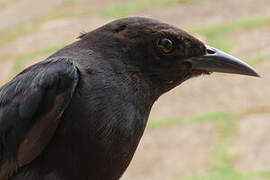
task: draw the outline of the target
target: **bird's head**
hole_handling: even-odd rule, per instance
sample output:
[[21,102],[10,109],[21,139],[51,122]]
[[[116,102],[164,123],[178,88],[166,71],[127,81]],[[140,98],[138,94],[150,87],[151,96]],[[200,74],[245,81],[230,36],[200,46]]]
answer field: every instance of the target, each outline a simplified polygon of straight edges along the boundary
[[254,76],[259,76],[257,72],[250,66],[236,58],[212,47],[206,45],[199,40],[178,28],[149,18],[134,17],[132,18],[126,18],[114,21],[86,35],[86,36],[90,36],[94,46],[115,61],[120,61],[124,64],[127,71],[136,74],[136,73],[140,74],[151,83],[155,90],[159,95],[173,88],[189,78],[203,74],[210,74],[213,72],[218,72],[240,74]]

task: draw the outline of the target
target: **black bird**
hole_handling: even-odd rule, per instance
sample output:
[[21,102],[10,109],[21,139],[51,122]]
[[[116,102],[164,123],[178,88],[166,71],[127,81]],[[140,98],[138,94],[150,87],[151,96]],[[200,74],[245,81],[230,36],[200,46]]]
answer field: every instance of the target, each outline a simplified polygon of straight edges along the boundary
[[152,19],[136,17],[117,20],[103,26],[91,32],[81,35],[79,40],[65,47],[46,59],[25,69],[0,89],[0,180],[8,180],[116,180],[120,178],[130,163],[145,128],[152,105],[161,95],[192,77],[213,72],[220,72],[259,76],[254,69],[237,59],[221,51],[206,45],[180,29]]

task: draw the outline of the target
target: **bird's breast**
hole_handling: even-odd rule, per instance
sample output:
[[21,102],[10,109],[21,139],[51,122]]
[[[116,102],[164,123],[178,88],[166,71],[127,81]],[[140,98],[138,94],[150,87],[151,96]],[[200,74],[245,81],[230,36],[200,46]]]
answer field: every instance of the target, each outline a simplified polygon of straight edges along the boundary
[[[82,169],[78,170],[79,174],[84,174],[95,179],[110,179],[107,177],[115,177],[116,180],[121,176],[129,164],[133,156],[145,128],[147,117],[148,119],[148,114],[144,114],[140,109],[135,106],[132,100],[126,100],[121,91],[119,93],[117,88],[107,87],[102,89],[100,88],[90,88],[89,91],[84,90],[90,87],[85,87],[83,91],[77,92],[63,116],[62,123],[56,134],[55,140],[61,150],[67,154],[62,154],[65,164],[72,163],[75,161],[84,165],[85,172],[82,173]],[[82,165],[77,166],[81,168]]]

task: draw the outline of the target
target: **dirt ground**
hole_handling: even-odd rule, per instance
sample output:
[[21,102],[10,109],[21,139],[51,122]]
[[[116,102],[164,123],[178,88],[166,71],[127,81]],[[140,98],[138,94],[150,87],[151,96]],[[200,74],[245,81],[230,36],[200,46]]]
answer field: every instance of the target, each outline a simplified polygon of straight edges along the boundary
[[[125,2],[121,0],[116,1],[108,0],[90,1],[84,0],[74,1],[74,5],[69,6],[68,1],[52,1],[22,0],[11,3],[0,10],[0,31],[7,31],[20,28],[26,24],[38,22],[39,27],[29,33],[24,34],[2,46],[0,50],[0,82],[5,81],[12,71],[14,58],[22,54],[40,51],[64,43],[73,42],[80,32],[89,31],[112,20],[95,13],[100,9]],[[204,76],[190,80],[161,97],[155,104],[151,112],[150,121],[182,119],[213,112],[240,112],[263,108],[270,112],[270,60],[254,65],[263,78],[259,78],[221,74],[214,74],[210,76]],[[127,180],[162,180],[181,179],[187,176],[208,171],[211,167],[211,154],[217,144],[214,122],[194,123],[156,128],[147,128],[132,162],[122,179]],[[198,2],[158,7],[150,7],[128,14],[132,16],[145,16],[155,18],[182,28],[186,29],[225,24],[233,21],[270,15],[270,0],[202,0]],[[232,148],[234,152],[234,159],[231,164],[240,171],[245,172],[259,170],[270,170],[270,158],[267,153],[270,149],[270,143],[267,139],[270,129],[270,113],[267,114],[253,114],[244,118],[236,119],[237,128],[236,139]],[[263,55],[269,55],[270,49],[270,26],[263,27],[246,30],[237,31],[229,37],[233,44],[232,54],[244,59],[254,58]],[[90,14],[86,15],[77,15],[45,20],[49,13],[66,12],[84,12],[89,9]],[[42,55],[26,60],[24,67],[47,56]]]
[[236,144],[235,148],[236,150],[235,154],[236,158],[235,163],[236,167],[243,171],[258,170],[265,170],[270,169],[270,159],[267,158],[270,150],[270,145],[268,137],[269,137],[270,122],[269,120],[270,114],[265,114],[263,115],[254,115],[244,119],[239,120],[239,130]]
[[[207,170],[209,162],[208,156],[213,150],[215,142],[214,133],[215,129],[211,123],[201,125],[197,124],[182,126],[177,126],[169,128],[156,129],[148,131],[147,130],[132,162],[127,172],[122,179],[127,180],[131,179],[138,180],[159,179],[166,180],[170,180],[178,176],[189,175],[193,173],[198,173]],[[196,137],[194,134],[200,135]]]

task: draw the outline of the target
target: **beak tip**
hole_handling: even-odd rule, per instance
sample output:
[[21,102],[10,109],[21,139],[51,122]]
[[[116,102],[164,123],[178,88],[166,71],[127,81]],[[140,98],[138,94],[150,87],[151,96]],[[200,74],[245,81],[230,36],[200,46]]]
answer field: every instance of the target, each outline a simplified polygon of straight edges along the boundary
[[255,72],[253,76],[255,77],[262,78],[262,76],[256,72]]
[[249,72],[248,72],[244,75],[247,75],[255,77],[261,78],[261,76],[253,67],[249,66]]
[[232,73],[235,74],[240,74],[254,77],[261,78],[261,75],[256,71],[252,68],[253,69],[249,69],[249,71],[237,73]]

